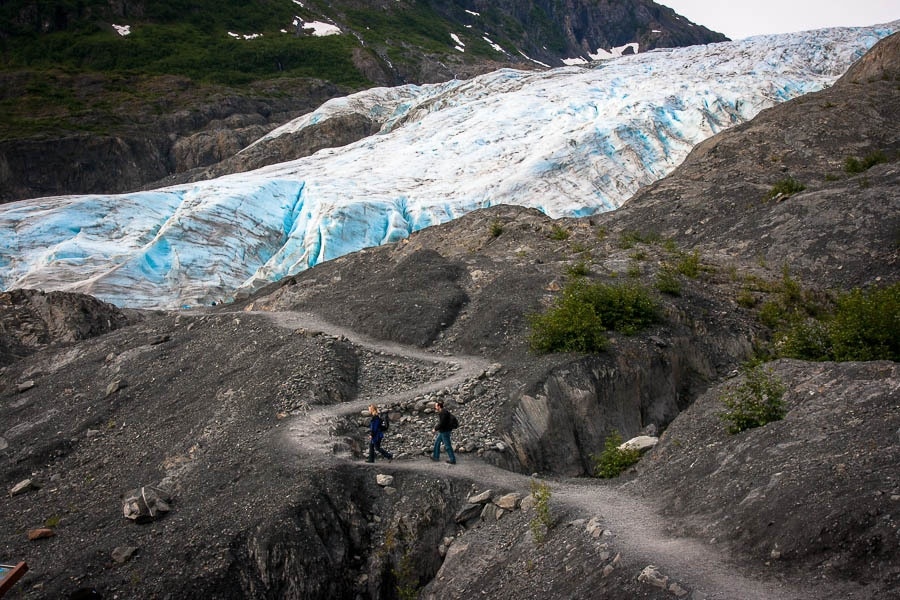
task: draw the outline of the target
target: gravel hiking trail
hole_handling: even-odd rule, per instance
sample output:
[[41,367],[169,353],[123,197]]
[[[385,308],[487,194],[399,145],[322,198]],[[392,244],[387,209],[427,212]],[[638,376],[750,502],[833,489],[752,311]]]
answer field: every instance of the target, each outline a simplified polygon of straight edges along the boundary
[[[634,562],[655,566],[664,574],[692,589],[691,597],[709,600],[815,600],[822,597],[819,590],[790,582],[758,579],[734,562],[723,548],[705,543],[698,539],[672,536],[665,532],[666,519],[645,501],[604,482],[589,479],[560,478],[549,480],[553,503],[567,506],[584,518],[600,517],[604,529],[612,533],[611,540],[616,549]],[[258,312],[267,316],[279,327],[342,337],[360,348],[399,358],[427,361],[455,366],[451,376],[397,393],[364,397],[337,405],[311,407],[308,411],[294,417],[298,421],[289,425],[287,434],[289,444],[320,464],[337,461],[359,462],[361,468],[423,472],[442,477],[459,477],[493,489],[530,490],[531,477],[497,468],[469,455],[463,455],[457,465],[434,462],[423,456],[397,460],[374,467],[348,455],[336,455],[330,432],[335,418],[359,413],[371,403],[386,405],[457,384],[483,373],[490,363],[478,357],[440,354],[370,338],[322,320],[311,313],[289,312]],[[832,581],[829,596],[856,599],[860,590],[853,585],[839,591]]]

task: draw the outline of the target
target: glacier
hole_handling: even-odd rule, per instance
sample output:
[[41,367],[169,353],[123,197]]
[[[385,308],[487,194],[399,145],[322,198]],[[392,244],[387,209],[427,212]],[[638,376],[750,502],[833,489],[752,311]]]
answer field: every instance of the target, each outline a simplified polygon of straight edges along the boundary
[[472,210],[505,203],[536,208],[552,217],[585,216],[616,209],[640,188],[669,174],[697,143],[722,130],[747,121],[769,106],[827,87],[876,42],[897,30],[900,21],[880,26],[826,29],[623,56],[587,67],[573,66],[537,71],[500,70],[468,80],[373,89],[331,101],[259,139],[255,145],[349,113],[362,113],[380,124],[379,133],[344,147],[325,149],[307,157],[217,179],[127,194],[62,196],[25,200],[0,206],[0,284],[4,289],[27,288],[84,292],[123,307],[168,309],[214,304],[359,249],[402,240],[417,230],[452,220]]

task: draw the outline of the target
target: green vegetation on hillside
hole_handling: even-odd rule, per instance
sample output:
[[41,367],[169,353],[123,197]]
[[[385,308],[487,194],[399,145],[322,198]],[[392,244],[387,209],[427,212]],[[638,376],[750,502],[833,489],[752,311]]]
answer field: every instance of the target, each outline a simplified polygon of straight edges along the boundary
[[870,153],[861,159],[852,156],[845,158],[844,169],[847,174],[853,175],[865,172],[872,167],[878,164],[889,161],[887,155],[882,151],[878,150]]
[[579,277],[568,283],[552,307],[543,313],[530,316],[531,329],[530,344],[533,350],[540,353],[559,352],[598,352],[606,347],[606,331],[615,331],[629,336],[660,320],[660,311],[657,303],[646,288],[637,284],[610,285],[601,282],[589,283]]
[[728,433],[735,434],[782,419],[786,413],[786,408],[782,398],[786,390],[782,381],[770,371],[764,369],[758,364],[749,364],[742,368],[744,378],[741,383],[725,392],[721,399],[727,410],[720,415],[728,424]]
[[606,438],[603,452],[599,455],[592,455],[594,466],[594,476],[602,478],[615,478],[632,465],[639,461],[641,454],[638,449],[628,446],[622,448],[623,440],[618,431],[613,431]]
[[95,26],[92,30],[62,31],[33,37],[30,43],[7,48],[5,70],[16,68],[35,71],[59,69],[69,72],[96,72],[108,74],[176,75],[199,81],[226,84],[244,84],[259,79],[287,76],[323,78],[341,85],[362,86],[367,82],[352,64],[352,50],[359,44],[350,36],[299,37],[274,30],[256,39],[235,39],[224,29],[206,29],[187,23],[136,25],[129,36],[120,36],[112,30]]
[[900,282],[884,288],[856,289],[840,294],[830,309],[822,315],[788,319],[779,323],[776,338],[776,351],[779,356],[809,360],[852,361],[886,360],[900,361]]
[[[304,7],[294,3],[271,0],[249,3],[234,0],[154,3],[122,6],[117,13],[100,0],[67,0],[46,4],[23,0],[0,3],[0,22],[4,23],[4,36],[0,36],[0,82],[5,93],[0,95],[0,135],[7,139],[48,133],[57,136],[60,129],[104,133],[116,130],[120,114],[162,114],[180,109],[163,83],[182,79],[192,88],[229,86],[229,94],[254,93],[249,87],[264,81],[307,78],[326,81],[351,91],[372,85],[354,64],[354,54],[364,47],[373,53],[380,46],[391,56],[394,48],[401,55],[410,47],[438,54],[456,52],[448,32],[452,29],[427,2],[391,6],[389,11],[361,10],[342,15],[345,34],[324,36],[296,35],[293,24],[295,15],[308,22],[324,20],[312,1]],[[486,41],[467,40],[467,54],[489,49]],[[216,92],[198,89],[197,97],[184,98],[187,107]],[[130,25],[130,34],[122,37],[111,25]],[[113,89],[121,81],[127,81],[132,89]],[[414,60],[400,57],[398,63]]]
[[[758,316],[761,322],[773,331],[772,355],[779,357],[818,361],[856,361],[885,360],[900,361],[900,282],[885,286],[824,293],[805,289],[785,268],[780,282],[756,282],[758,289],[767,293],[769,297],[759,308]],[[756,307],[757,301],[750,289],[744,288],[737,301],[746,308]]]

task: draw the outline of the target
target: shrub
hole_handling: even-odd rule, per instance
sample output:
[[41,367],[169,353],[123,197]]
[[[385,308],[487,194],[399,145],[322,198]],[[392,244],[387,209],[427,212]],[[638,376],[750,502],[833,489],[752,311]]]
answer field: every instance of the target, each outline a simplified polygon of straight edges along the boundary
[[594,463],[594,476],[602,478],[613,478],[618,476],[630,466],[636,463],[640,458],[640,450],[628,447],[624,448],[620,448],[623,442],[621,436],[618,431],[614,431],[607,436],[605,441],[604,450],[599,456],[592,456]]
[[776,183],[768,193],[765,199],[772,199],[780,195],[787,197],[806,189],[805,185],[791,177],[788,177]]
[[778,334],[776,340],[776,351],[778,356],[816,361],[829,360],[831,353],[828,331],[825,325],[816,319],[809,318],[794,322],[788,329]]
[[556,352],[598,352],[606,347],[605,329],[598,313],[584,298],[583,286],[579,279],[562,290],[562,294],[548,311],[539,315],[533,315],[530,319],[531,329],[530,346],[534,351],[543,353]]
[[785,329],[796,323],[811,317],[815,318],[824,310],[821,301],[816,298],[814,294],[803,289],[799,281],[791,277],[788,269],[784,266],[781,281],[772,284],[761,283],[761,288],[774,293],[775,297],[762,305],[759,314],[761,322],[773,330]]
[[400,559],[396,567],[392,571],[396,584],[397,597],[401,600],[415,600],[418,596],[418,578],[416,574],[414,562],[413,562],[411,553],[408,549]]
[[900,361],[900,282],[891,286],[867,290],[855,289],[841,296],[836,300],[834,308],[828,313],[791,321],[779,331],[776,348],[779,356],[808,360],[856,361],[883,360]]
[[682,287],[679,279],[673,268],[669,267],[664,267],[657,272],[655,284],[656,289],[661,292],[673,296],[680,296]]
[[602,321],[607,328],[626,335],[632,335],[660,320],[660,313],[658,305],[647,289],[638,284],[607,285],[599,283],[588,288],[588,300],[598,313]]
[[786,388],[779,378],[759,365],[749,365],[742,368],[744,375],[744,381],[736,387],[726,392],[720,399],[727,409],[721,416],[728,424],[728,433],[735,434],[782,419],[787,412],[782,398]]
[[587,252],[591,249],[584,244],[579,242],[571,242],[571,249],[574,253],[579,254]]
[[606,345],[605,333],[609,330],[631,335],[659,320],[660,312],[657,304],[646,289],[637,284],[612,285],[600,283],[588,284],[581,277],[566,285],[557,301],[545,313],[530,316],[531,332],[530,343],[532,350],[539,352],[595,352],[604,349]]
[[553,521],[550,506],[550,501],[552,494],[551,488],[545,483],[531,480],[531,494],[535,501],[535,509],[536,513],[535,517],[530,520],[529,525],[536,542],[541,543],[546,539],[546,535],[552,527]]
[[738,305],[744,308],[750,309],[754,307],[757,303],[757,299],[751,291],[747,289],[743,289],[738,295],[736,300]]
[[698,277],[700,272],[700,260],[699,253],[696,251],[688,255],[683,255],[677,263],[676,262],[675,268],[678,272],[690,278],[694,279]]
[[900,282],[891,286],[867,290],[856,289],[839,298],[835,312],[826,322],[834,360],[843,361],[889,360],[900,361]]
[[573,278],[582,277],[587,276],[590,272],[589,264],[585,261],[579,261],[567,267],[566,274]]
[[569,231],[563,227],[558,225],[553,225],[550,235],[549,234],[550,239],[561,241],[568,239],[570,235]]
[[503,223],[499,220],[494,220],[491,224],[489,230],[490,236],[493,238],[499,237],[503,231]]
[[872,152],[862,159],[854,157],[846,157],[844,164],[844,168],[845,172],[851,175],[862,173],[869,169],[877,164],[887,162],[888,156],[882,151],[878,150]]

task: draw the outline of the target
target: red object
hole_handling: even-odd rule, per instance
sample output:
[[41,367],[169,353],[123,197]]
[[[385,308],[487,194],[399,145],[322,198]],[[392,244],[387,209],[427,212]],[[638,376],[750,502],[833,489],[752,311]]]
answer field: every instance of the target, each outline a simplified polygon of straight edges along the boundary
[[0,565],[0,596],[2,596],[21,578],[28,569],[27,564],[23,561],[14,566],[6,565]]

